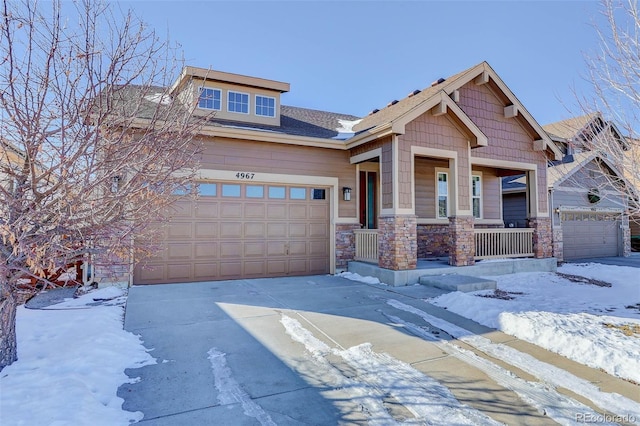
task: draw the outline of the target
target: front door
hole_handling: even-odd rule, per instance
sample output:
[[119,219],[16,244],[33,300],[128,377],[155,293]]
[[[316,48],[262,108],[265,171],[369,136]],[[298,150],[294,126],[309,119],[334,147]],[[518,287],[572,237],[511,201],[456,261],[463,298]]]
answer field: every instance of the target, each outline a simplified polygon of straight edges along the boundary
[[377,172],[371,171],[360,171],[359,194],[359,202],[360,224],[362,229],[377,229]]

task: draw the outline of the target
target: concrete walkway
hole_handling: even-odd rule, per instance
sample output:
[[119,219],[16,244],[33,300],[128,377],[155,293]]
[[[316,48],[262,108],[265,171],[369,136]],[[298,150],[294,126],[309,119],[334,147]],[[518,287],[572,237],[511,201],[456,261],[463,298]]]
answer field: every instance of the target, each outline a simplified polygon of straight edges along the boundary
[[[357,382],[364,379],[352,365],[332,352],[313,348],[326,347],[342,351],[367,343],[379,361],[385,353],[442,384],[462,403],[506,424],[532,425],[557,424],[549,416],[525,402],[508,384],[516,377],[536,383],[535,377],[462,342],[453,341],[461,351],[451,350],[453,346],[424,338],[421,330],[439,331],[406,308],[411,307],[533,356],[598,385],[602,391],[617,393],[640,402],[637,386],[581,365],[426,303],[422,299],[439,295],[443,291],[423,286],[393,287],[365,284],[331,276],[313,276],[134,287],[129,292],[124,329],[140,335],[159,364],[126,371],[131,377],[140,379],[120,387],[118,395],[124,398],[124,410],[144,412],[143,425],[302,425],[366,424],[377,420],[367,404],[367,396],[356,394]],[[412,420],[416,412],[406,402],[390,393],[381,396],[386,416],[397,421]],[[556,388],[559,393],[579,402],[599,413],[606,412],[588,399],[575,394],[570,389]],[[413,385],[417,393],[425,394],[416,378],[408,378],[393,385],[406,395]],[[298,326],[306,340],[294,339],[284,326],[285,319]],[[503,382],[494,373],[499,366],[506,371]],[[548,401],[559,399],[549,390]],[[444,333],[439,333],[443,340],[452,340]],[[497,367],[483,368],[485,361]],[[407,324],[420,325],[413,330]]]

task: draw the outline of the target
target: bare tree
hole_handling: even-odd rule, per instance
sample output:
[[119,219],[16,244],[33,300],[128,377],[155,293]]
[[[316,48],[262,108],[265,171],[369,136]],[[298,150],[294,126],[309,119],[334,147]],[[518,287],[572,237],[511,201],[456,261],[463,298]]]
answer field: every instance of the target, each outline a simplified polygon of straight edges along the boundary
[[[585,137],[588,141],[587,148],[602,154],[611,165],[623,175],[623,180],[613,177],[608,184],[618,186],[628,197],[631,217],[640,218],[640,201],[638,197],[640,190],[640,132],[640,13],[637,0],[601,0],[603,22],[595,27],[599,40],[598,50],[587,57],[588,77],[595,94],[593,98],[587,99],[583,98],[580,103],[583,112],[593,114],[600,111],[605,119],[605,125],[594,124]],[[615,130],[616,126],[623,137],[621,141]],[[616,176],[608,172],[604,174],[608,176]]]
[[172,192],[192,179],[198,164],[199,147],[194,138],[203,122],[191,114],[191,106],[173,99],[169,90],[171,79],[178,75],[180,63],[175,58],[175,50],[132,14],[92,0],[73,2],[48,2],[3,0],[0,24],[0,311],[0,369],[16,360],[15,314],[20,284],[33,277],[46,281],[51,274],[90,253],[98,262],[128,262],[151,252],[154,233],[164,218],[172,201]]

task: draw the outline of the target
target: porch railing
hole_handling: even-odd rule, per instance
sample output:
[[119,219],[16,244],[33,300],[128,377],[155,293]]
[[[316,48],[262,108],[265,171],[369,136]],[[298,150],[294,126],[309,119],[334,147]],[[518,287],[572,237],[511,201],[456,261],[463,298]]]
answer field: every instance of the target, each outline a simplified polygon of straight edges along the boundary
[[378,229],[360,229],[354,230],[355,236],[355,260],[374,263],[378,263]]
[[486,229],[475,229],[475,259],[507,258],[530,257],[534,255],[533,250],[533,228],[490,228]]

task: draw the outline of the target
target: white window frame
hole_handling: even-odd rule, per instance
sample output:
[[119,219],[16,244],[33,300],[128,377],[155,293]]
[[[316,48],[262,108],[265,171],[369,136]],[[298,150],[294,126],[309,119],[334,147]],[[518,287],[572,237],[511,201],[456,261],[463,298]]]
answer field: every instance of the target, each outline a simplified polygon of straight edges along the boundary
[[[249,93],[237,91],[235,90],[228,90],[227,93],[227,111],[231,113],[235,113],[240,114],[249,115],[251,110],[250,99],[251,98]],[[246,95],[247,97],[247,112],[237,111],[232,111],[230,107],[232,101],[231,100],[231,96],[229,96],[233,93],[235,94]],[[236,103],[238,102],[233,102]]]
[[[276,117],[277,101],[275,97],[268,96],[256,94],[254,98],[254,111],[256,116],[275,118]],[[273,100],[273,115],[264,114],[258,113],[258,98],[270,99]],[[265,108],[263,105],[261,108]]]
[[[450,210],[449,207],[449,171],[444,169],[436,169],[435,178],[435,182],[436,188],[435,192],[436,196],[435,202],[436,218],[439,219],[448,219]],[[443,195],[446,197],[446,216],[440,216],[440,199],[441,195],[440,190],[439,179],[440,175],[445,175],[446,179],[447,187],[447,193]]]
[[[471,179],[471,206],[472,214],[475,219],[483,219],[483,181],[481,172],[473,172]],[[479,216],[474,215],[473,203],[474,199],[478,199],[479,209]],[[476,177],[478,180],[478,187],[479,193],[474,195],[474,180]]]
[[[217,88],[205,86],[200,86],[198,92],[198,108],[200,109],[211,110],[220,111],[222,108],[223,101],[222,96],[222,90]],[[200,101],[202,93],[205,90],[211,90],[219,93],[220,101],[220,107],[216,109],[217,108],[209,108],[200,106]],[[211,101],[214,101],[213,97]]]

